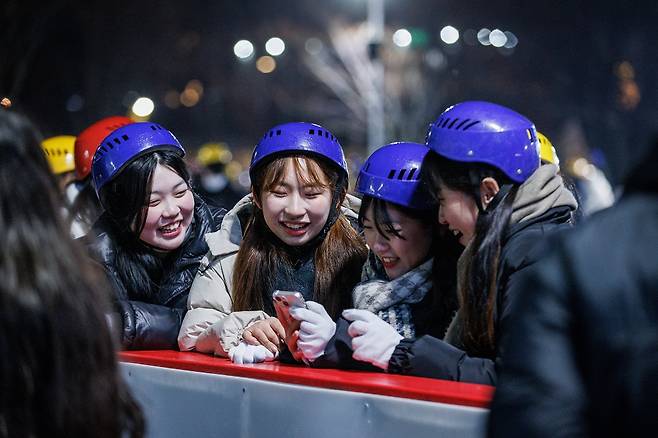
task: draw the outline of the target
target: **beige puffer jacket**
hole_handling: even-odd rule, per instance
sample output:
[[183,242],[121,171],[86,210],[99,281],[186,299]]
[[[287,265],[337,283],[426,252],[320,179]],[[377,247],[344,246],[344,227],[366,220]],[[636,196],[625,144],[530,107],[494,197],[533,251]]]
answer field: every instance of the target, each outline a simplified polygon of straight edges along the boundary
[[[238,345],[242,339],[242,332],[251,324],[269,317],[264,311],[248,311],[232,312],[232,294],[231,290],[233,269],[241,241],[243,237],[239,216],[250,214],[253,207],[252,196],[248,194],[236,204],[234,208],[225,215],[220,230],[205,236],[209,251],[201,261],[199,270],[192,285],[188,299],[188,310],[184,318],[178,337],[178,344],[181,351],[197,351],[227,357],[229,349]],[[357,218],[361,200],[351,195],[347,195],[340,211],[352,220]]]

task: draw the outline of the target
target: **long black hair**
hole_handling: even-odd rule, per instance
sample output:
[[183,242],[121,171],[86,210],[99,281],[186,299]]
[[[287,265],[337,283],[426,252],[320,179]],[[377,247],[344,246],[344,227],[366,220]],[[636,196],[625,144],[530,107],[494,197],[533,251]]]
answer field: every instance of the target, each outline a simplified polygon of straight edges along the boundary
[[181,177],[190,186],[190,176],[183,158],[175,152],[167,150],[158,150],[138,157],[122,170],[119,175],[102,188],[99,195],[102,204],[111,219],[112,225],[110,231],[116,244],[116,264],[119,277],[123,283],[131,285],[137,299],[146,300],[155,293],[159,285],[154,279],[159,279],[164,262],[175,257],[161,258],[148,246],[138,238],[144,226],[148,209],[153,173],[158,165],[168,167]]
[[[495,322],[498,270],[502,244],[509,225],[513,204],[518,188],[508,177],[495,167],[481,163],[466,163],[449,160],[431,152],[426,158],[429,171],[425,173],[428,183],[433,188],[432,192],[440,198],[440,187],[444,186],[464,193],[473,199],[479,211],[468,259],[463,261],[463,269],[458,274],[458,291],[460,302],[460,312],[463,319],[463,344],[469,354],[481,357],[493,357],[496,351]],[[486,209],[482,206],[480,189],[482,180],[490,176],[497,181],[501,189]]]
[[52,436],[83,437],[92,433],[96,436],[118,438],[124,436],[139,437],[143,435],[144,423],[141,413],[121,377],[116,360],[116,339],[110,331],[105,315],[109,312],[108,289],[104,277],[84,256],[85,252],[71,238],[60,217],[62,205],[48,170],[36,156],[42,154],[35,134],[24,136],[16,133],[19,126],[0,111],[0,226],[3,231],[3,243],[0,248],[0,389],[0,437],[19,436],[41,437]]
[[428,305],[434,310],[433,319],[444,322],[437,330],[442,336],[447,328],[458,305],[456,290],[456,281],[457,261],[463,249],[453,236],[448,233],[446,229],[437,222],[438,211],[437,207],[423,210],[409,208],[366,195],[363,197],[358,217],[358,224],[363,228],[365,215],[371,204],[373,208],[373,220],[375,228],[384,238],[388,239],[387,234],[392,234],[403,239],[396,230],[389,215],[388,210],[389,205],[397,209],[406,216],[419,221],[432,230],[432,235],[427,237],[432,239],[432,244],[430,248],[430,253],[434,258],[432,273],[432,294]]

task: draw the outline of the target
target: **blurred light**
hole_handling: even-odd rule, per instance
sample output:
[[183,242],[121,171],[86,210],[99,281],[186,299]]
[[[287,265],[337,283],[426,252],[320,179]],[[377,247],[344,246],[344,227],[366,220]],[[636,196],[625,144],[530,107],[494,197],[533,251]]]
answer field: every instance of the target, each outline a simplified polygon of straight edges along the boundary
[[399,47],[406,47],[410,45],[412,41],[412,36],[410,32],[406,29],[397,29],[393,35],[393,43]]
[[170,90],[168,91],[167,91],[164,98],[164,102],[167,107],[171,109],[175,109],[179,107],[180,105],[180,96],[177,90]]
[[186,88],[180,95],[180,100],[181,104],[188,108],[193,106],[197,104],[200,99],[200,95],[195,89],[191,88]]
[[187,84],[185,88],[187,89],[191,89],[197,92],[199,96],[203,96],[204,89],[203,85],[200,80],[195,79],[191,79]]
[[516,47],[518,44],[518,38],[513,33],[509,31],[505,31],[504,33],[507,38],[507,40],[504,46],[504,47],[508,49],[512,49]]
[[498,29],[494,29],[489,35],[489,40],[491,44],[495,47],[502,47],[506,44],[507,40],[507,36],[502,31]]
[[254,52],[254,46],[250,41],[246,40],[239,40],[234,46],[234,53],[238,58],[242,59],[246,59],[252,56]]
[[582,177],[586,177],[591,171],[591,165],[585,157],[579,157],[573,161],[571,168],[572,168],[572,173],[577,176]]
[[146,97],[141,97],[136,100],[132,106],[132,112],[139,117],[147,117],[151,115],[154,109],[154,102],[150,98]]
[[491,32],[490,30],[486,28],[481,28],[477,33],[477,39],[479,43],[485,46],[487,46],[491,44],[489,40],[489,36]]
[[277,37],[273,37],[268,40],[265,45],[265,48],[268,53],[273,56],[278,56],[282,54],[285,50],[285,44],[283,40]]
[[428,66],[434,70],[438,70],[446,66],[446,61],[445,57],[443,53],[437,49],[431,49],[426,52],[424,59]]
[[66,103],[66,110],[69,112],[75,112],[79,111],[83,108],[84,104],[84,100],[81,96],[77,94],[72,94],[68,99]]
[[249,188],[251,184],[249,173],[247,170],[240,172],[238,179],[237,179],[239,184],[244,188]]
[[616,69],[616,74],[620,79],[625,80],[633,80],[635,77],[635,73],[634,68],[629,61],[624,61],[619,63]]
[[317,38],[309,38],[305,43],[305,50],[311,55],[318,55],[323,49],[323,45],[322,41]]
[[256,63],[256,67],[260,72],[265,74],[270,73],[275,70],[276,66],[276,61],[271,56],[262,56],[258,59]]
[[444,26],[440,32],[440,37],[443,42],[447,44],[453,44],[457,42],[459,38],[459,31],[455,27],[451,26]]
[[[238,180],[240,176],[244,170],[242,165],[237,161],[230,161],[225,167],[225,174],[230,180],[234,181]],[[248,171],[247,174],[248,177]]]

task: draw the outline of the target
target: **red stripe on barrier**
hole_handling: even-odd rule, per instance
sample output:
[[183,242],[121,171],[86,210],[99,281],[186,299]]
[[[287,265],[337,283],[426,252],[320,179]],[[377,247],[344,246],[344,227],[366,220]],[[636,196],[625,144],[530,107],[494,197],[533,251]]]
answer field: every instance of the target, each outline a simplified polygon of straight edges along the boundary
[[294,364],[283,364],[278,362],[244,365],[234,364],[228,359],[192,352],[181,352],[168,350],[156,351],[125,351],[120,353],[120,361],[183,370],[234,376],[330,389],[351,391],[467,406],[487,408],[493,395],[494,387],[490,386],[433,379],[373,372],[321,369],[316,369]]

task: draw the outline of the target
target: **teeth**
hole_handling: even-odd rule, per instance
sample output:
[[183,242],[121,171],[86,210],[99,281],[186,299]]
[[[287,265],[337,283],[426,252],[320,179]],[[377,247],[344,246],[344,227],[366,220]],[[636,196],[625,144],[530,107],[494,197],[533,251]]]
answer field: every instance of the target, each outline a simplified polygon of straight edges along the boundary
[[304,228],[307,224],[296,224],[284,223],[285,226],[292,229],[296,230]]
[[398,259],[395,257],[382,257],[382,261],[386,263],[390,263]]
[[162,231],[166,233],[172,232],[178,229],[181,223],[179,220],[178,222],[162,227],[161,228]]

